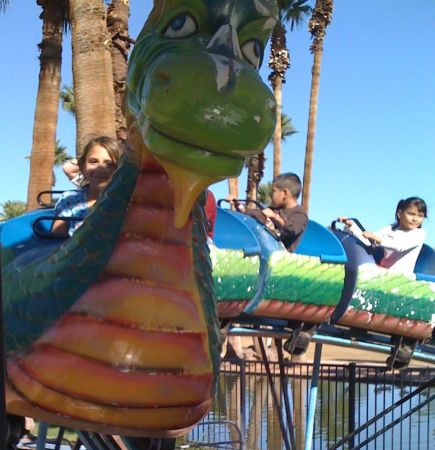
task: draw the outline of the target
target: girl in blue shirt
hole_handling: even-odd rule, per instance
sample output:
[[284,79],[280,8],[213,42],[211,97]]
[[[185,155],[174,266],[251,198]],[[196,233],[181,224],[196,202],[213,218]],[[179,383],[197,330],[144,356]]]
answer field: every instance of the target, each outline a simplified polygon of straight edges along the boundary
[[102,192],[109,183],[118,163],[121,153],[121,149],[117,141],[107,136],[100,136],[92,140],[87,144],[78,160],[79,168],[86,182],[83,188],[77,190],[64,192],[58,200],[55,206],[55,215],[61,217],[72,217],[79,218],[82,220],[66,221],[60,219],[53,222],[52,229],[52,233],[61,236],[71,236],[80,225],[100,196]]

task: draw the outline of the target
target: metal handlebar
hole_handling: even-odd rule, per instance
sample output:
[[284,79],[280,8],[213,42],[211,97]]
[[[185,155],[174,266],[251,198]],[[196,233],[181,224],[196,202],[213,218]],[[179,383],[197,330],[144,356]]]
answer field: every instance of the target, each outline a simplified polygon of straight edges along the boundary
[[61,194],[65,192],[65,190],[45,190],[47,191],[42,191],[38,193],[37,198],[37,202],[41,207],[46,208],[52,207],[54,205],[51,203],[47,203],[42,201],[41,197],[46,194],[52,195],[53,194]]
[[234,202],[235,204],[236,205],[241,203],[246,205],[250,203],[254,203],[259,209],[265,209],[266,207],[260,202],[256,200],[242,199],[234,199],[231,201],[230,201],[226,199],[219,199],[217,203],[218,206],[221,207],[221,203],[224,202],[231,204],[231,202]]
[[49,221],[53,222],[56,220],[61,220],[67,222],[77,221],[81,221],[85,218],[81,217],[73,217],[51,216],[40,216],[34,221],[32,226],[34,234],[40,237],[48,239],[60,239],[70,237],[66,235],[64,236],[60,236],[52,233],[51,230],[48,232],[42,231],[38,226],[41,222],[45,221]]
[[[362,232],[366,231],[365,227],[364,227],[358,219],[354,218],[346,218],[349,220],[353,221],[358,227]],[[343,223],[337,220],[333,220],[331,224],[331,229],[335,231],[336,229],[337,231],[336,223]]]

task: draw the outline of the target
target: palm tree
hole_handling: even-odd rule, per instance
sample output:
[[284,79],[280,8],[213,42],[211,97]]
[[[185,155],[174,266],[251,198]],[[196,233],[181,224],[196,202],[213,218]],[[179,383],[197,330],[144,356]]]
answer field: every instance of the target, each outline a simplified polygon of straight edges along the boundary
[[305,157],[303,182],[302,199],[302,206],[308,215],[309,207],[311,184],[311,178],[313,158],[315,133],[319,88],[321,61],[323,54],[323,43],[327,27],[330,23],[332,19],[333,7],[333,0],[317,0],[309,24],[309,30],[312,36],[313,41],[310,50],[314,57],[312,71],[312,75],[310,101],[307,137]]
[[83,148],[92,135],[105,135],[115,137],[115,107],[111,55],[111,40],[107,29],[105,5],[101,0],[69,0],[69,14],[72,31],[72,52],[75,107],[77,123],[76,139],[77,153]]
[[[249,159],[248,164],[248,168],[246,198],[249,200],[257,200],[257,193],[259,184],[264,175],[265,163],[265,156],[263,151],[261,153]],[[281,124],[280,128],[281,132],[281,141],[283,141],[289,136],[298,132],[293,126],[292,119],[286,114],[281,114]],[[248,203],[248,207],[256,208],[254,203]]]
[[0,213],[0,221],[4,221],[16,217],[25,213],[26,209],[26,203],[21,201],[13,201],[9,200],[4,202],[0,205],[2,209]]
[[271,54],[269,60],[269,66],[271,70],[269,77],[275,96],[277,106],[276,111],[276,126],[273,143],[274,147],[273,176],[279,175],[281,171],[281,133],[282,97],[282,86],[285,82],[285,74],[290,65],[290,59],[289,52],[286,46],[286,23],[290,22],[290,30],[293,31],[295,27],[302,23],[303,19],[313,10],[310,6],[306,4],[308,0],[278,0],[278,20],[273,31],[271,39]]
[[[62,166],[66,161],[72,158],[67,152],[67,147],[61,144],[59,139],[56,140],[55,149],[55,153],[53,166],[52,171],[52,188],[56,183],[56,176],[55,178],[54,168]],[[30,160],[31,158],[30,156],[26,156],[26,159]]]
[[37,194],[42,191],[51,189],[53,181],[52,170],[54,159],[60,85],[61,79],[62,45],[62,39],[65,28],[67,12],[65,0],[37,0],[38,5],[42,7],[43,32],[42,41],[39,46],[40,52],[40,65],[39,80],[35,112],[31,154],[30,159],[30,169],[27,199],[27,209],[37,208]]
[[[233,198],[239,198],[239,191],[238,187],[239,185],[239,181],[237,177],[233,177],[235,178],[228,178],[228,188],[229,196]],[[232,204],[231,209],[235,209],[234,204],[233,206]]]
[[123,0],[112,0],[107,10],[107,28],[112,41],[111,52],[115,105],[116,135],[118,140],[123,141],[127,140],[127,124],[123,106],[126,89],[127,63],[130,44],[135,42],[129,37],[128,22],[130,7],[129,1]]
[[[248,162],[247,186],[246,195],[247,200],[253,201],[257,200],[257,189],[261,179],[262,179],[264,174],[265,160],[265,156],[263,151],[257,155],[250,158]],[[255,203],[249,203],[248,201],[247,208],[256,208]]]

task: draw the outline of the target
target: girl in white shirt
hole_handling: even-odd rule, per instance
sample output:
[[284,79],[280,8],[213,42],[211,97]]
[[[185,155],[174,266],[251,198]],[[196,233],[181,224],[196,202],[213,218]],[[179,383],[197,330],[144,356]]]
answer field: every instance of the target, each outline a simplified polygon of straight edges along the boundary
[[[383,228],[375,233],[370,231],[365,231],[361,234],[366,238],[372,241],[375,245],[382,246],[384,250],[384,255],[379,264],[379,265],[392,271],[407,274],[412,274],[414,270],[415,264],[426,237],[426,233],[421,227],[424,220],[427,216],[427,207],[425,201],[418,197],[411,197],[404,200],[400,200],[396,209],[396,222]],[[347,225],[351,231],[355,224],[351,220],[342,217],[338,219]]]

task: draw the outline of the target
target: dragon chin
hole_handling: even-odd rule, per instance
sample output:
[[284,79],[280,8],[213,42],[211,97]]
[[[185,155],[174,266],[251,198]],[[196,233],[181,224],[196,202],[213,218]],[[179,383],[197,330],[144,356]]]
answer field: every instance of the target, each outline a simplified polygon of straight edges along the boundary
[[212,184],[229,177],[238,176],[243,167],[244,159],[240,157],[229,156],[191,145],[170,137],[160,132],[148,122],[145,126],[141,127],[141,133],[146,147],[153,156],[163,167],[170,179],[174,190],[175,220],[175,225],[178,229],[185,225],[195,202],[202,191]]

